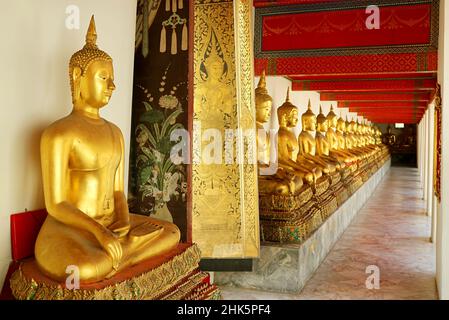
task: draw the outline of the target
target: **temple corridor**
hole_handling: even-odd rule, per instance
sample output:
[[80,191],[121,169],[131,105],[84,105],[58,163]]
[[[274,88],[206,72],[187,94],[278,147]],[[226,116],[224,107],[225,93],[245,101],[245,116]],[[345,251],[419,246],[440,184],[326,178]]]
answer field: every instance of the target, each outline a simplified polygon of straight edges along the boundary
[[[255,291],[235,288],[223,288],[223,299],[427,299],[438,299],[435,277],[435,246],[430,242],[431,232],[431,218],[426,215],[419,178],[418,170],[411,168],[392,167],[364,207],[359,213],[299,295]],[[365,269],[369,266],[378,266],[380,271],[380,289],[368,290],[365,283],[368,276]]]

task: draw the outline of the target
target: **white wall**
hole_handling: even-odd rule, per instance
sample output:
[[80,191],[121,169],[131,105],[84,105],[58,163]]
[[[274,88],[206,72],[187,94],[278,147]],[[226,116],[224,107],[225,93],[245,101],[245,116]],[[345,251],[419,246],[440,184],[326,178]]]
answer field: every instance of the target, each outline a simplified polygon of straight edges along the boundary
[[[2,174],[0,185],[0,289],[10,260],[10,228],[9,217],[11,213],[44,208],[39,155],[39,143],[41,131],[52,122],[68,114],[71,110],[70,87],[68,77],[68,63],[71,55],[82,47],[91,14],[95,14],[99,47],[110,54],[114,61],[116,90],[109,105],[102,112],[102,116],[115,123],[122,129],[126,143],[126,161],[128,161],[131,114],[136,4],[137,0],[16,0],[12,1],[0,0],[1,15],[0,24],[0,49],[2,53],[2,66],[0,74],[1,101],[0,134],[2,155],[0,159],[0,170]],[[70,30],[65,27],[66,14],[65,10],[68,5],[77,5],[80,9],[80,30]]]

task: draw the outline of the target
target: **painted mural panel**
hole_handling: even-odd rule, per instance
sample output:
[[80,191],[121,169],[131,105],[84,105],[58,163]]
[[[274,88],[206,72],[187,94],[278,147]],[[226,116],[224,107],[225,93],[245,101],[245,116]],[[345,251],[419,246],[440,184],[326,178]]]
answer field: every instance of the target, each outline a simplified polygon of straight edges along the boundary
[[182,241],[188,241],[187,194],[187,164],[174,164],[170,158],[170,151],[177,142],[170,139],[172,132],[179,129],[188,129],[188,90],[187,86],[188,72],[188,34],[189,0],[139,0],[137,12],[136,41],[131,144],[130,163],[129,198],[130,211],[173,222],[181,229]]

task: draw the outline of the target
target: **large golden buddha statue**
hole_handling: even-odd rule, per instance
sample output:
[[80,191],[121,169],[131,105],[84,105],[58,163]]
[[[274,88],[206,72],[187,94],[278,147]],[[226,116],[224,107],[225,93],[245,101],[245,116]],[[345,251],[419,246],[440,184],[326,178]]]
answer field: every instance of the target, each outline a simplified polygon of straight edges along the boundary
[[309,162],[314,164],[322,169],[323,173],[328,174],[334,173],[336,170],[336,166],[332,163],[321,157],[316,154],[316,142],[315,135],[316,131],[317,119],[311,108],[311,103],[309,99],[308,107],[307,111],[302,115],[302,130],[298,138],[299,147],[300,149],[298,157],[298,161],[303,162]]
[[124,141],[120,128],[100,117],[99,110],[107,105],[115,88],[113,66],[111,57],[97,47],[95,24],[92,16],[86,39],[86,45],[71,57],[69,67],[70,82],[72,92],[73,110],[69,115],[53,123],[44,131],[41,141],[42,170],[45,201],[48,215],[39,233],[35,247],[35,257],[40,270],[52,279],[63,280],[67,277],[66,270],[67,266],[78,266],[81,283],[91,283],[110,277],[120,270],[166,252],[177,246],[180,238],[180,233],[176,225],[129,213],[124,190]]
[[[266,81],[265,70],[263,72],[258,85],[255,91],[256,119],[257,135],[258,164],[260,169],[269,168],[271,164],[271,145],[270,138],[267,134],[263,125],[269,121],[271,117],[272,105],[272,98],[268,93],[266,86]],[[297,194],[303,185],[303,176],[297,175],[294,171],[278,165],[277,172],[273,175],[259,175],[259,194],[275,194],[286,195]]]
[[298,125],[298,108],[290,102],[289,89],[288,89],[285,103],[277,109],[279,125],[280,127],[278,133],[278,161],[280,166],[290,168],[305,178],[309,184],[314,184],[322,175],[322,170],[314,163],[310,161],[299,161],[300,157],[298,156],[300,148],[296,137],[292,129]]

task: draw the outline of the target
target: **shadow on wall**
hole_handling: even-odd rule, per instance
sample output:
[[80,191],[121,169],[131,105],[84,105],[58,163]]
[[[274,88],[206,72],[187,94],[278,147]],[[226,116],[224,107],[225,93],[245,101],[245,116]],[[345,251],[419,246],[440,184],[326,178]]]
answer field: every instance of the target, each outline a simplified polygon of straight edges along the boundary
[[23,155],[27,156],[25,161],[22,162],[21,176],[16,179],[21,182],[15,184],[17,190],[13,193],[17,196],[24,197],[28,200],[23,202],[26,203],[31,207],[22,208],[23,211],[40,209],[45,207],[43,192],[40,153],[40,142],[41,136],[48,124],[43,124],[41,123],[29,128],[24,132],[25,138],[21,141],[25,141],[22,148]]

